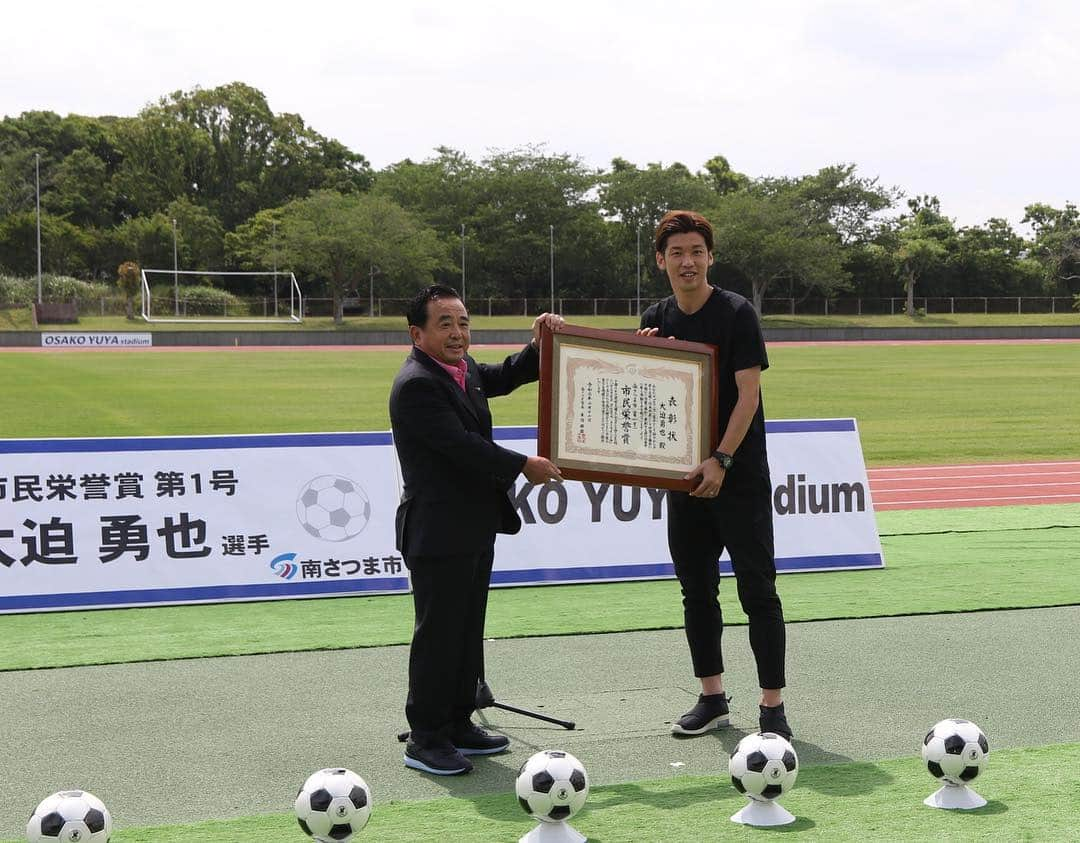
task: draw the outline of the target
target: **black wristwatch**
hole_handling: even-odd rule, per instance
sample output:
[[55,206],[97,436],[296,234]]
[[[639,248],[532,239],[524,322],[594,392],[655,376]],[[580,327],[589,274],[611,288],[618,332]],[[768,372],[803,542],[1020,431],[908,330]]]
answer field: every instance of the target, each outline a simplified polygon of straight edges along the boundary
[[712,457],[717,460],[725,471],[730,470],[734,463],[734,458],[730,455],[718,450],[713,452]]

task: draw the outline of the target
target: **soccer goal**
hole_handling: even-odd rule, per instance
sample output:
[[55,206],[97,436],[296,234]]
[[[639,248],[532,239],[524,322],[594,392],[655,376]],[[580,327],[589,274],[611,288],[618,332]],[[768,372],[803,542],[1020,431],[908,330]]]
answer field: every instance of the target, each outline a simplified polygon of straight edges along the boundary
[[303,299],[295,275],[289,271],[255,272],[142,269],[141,316],[149,323],[189,322],[266,323],[303,322]]

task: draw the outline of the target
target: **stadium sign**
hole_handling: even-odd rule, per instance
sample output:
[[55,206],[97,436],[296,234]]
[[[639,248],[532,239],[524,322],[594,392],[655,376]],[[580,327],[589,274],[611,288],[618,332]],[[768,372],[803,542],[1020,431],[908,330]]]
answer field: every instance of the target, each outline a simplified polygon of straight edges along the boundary
[[[394,542],[394,517],[402,485],[390,433],[313,434],[24,440],[0,440],[0,613],[107,607],[392,593],[408,591],[407,571]],[[600,483],[571,482],[535,487],[519,477],[511,493],[524,527],[518,535],[498,537],[494,585],[516,585],[672,577],[663,522],[666,500],[664,491]],[[883,563],[857,430],[853,419],[767,423],[779,570],[794,571],[882,567]],[[536,430],[529,428],[496,428],[496,440],[526,454],[536,452]]]
[[[674,573],[666,545],[665,491],[603,483],[571,482],[535,487],[519,476],[510,494],[524,526],[518,535],[497,537],[494,585],[516,585],[673,577]],[[773,485],[774,525],[777,570],[784,572],[881,568],[884,563],[855,419],[766,421],[767,448]],[[524,453],[535,453],[535,428],[497,428],[496,442]],[[721,574],[731,575],[730,558],[725,554],[721,561]]]
[[152,334],[147,332],[140,333],[74,332],[41,332],[41,345],[45,348],[138,348],[153,347]]

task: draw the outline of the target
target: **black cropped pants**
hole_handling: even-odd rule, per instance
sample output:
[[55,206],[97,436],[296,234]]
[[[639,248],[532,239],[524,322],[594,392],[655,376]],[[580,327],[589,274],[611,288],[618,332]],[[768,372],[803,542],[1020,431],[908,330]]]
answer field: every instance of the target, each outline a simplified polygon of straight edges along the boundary
[[756,662],[759,684],[763,689],[785,687],[785,628],[781,601],[777,593],[770,484],[764,479],[752,488],[722,489],[716,498],[695,498],[686,493],[671,491],[668,496],[668,535],[669,549],[682,590],[685,628],[695,677],[718,675],[724,671],[721,645],[723,620],[719,599],[719,557],[726,548],[730,554],[740,603],[749,620],[749,639]]

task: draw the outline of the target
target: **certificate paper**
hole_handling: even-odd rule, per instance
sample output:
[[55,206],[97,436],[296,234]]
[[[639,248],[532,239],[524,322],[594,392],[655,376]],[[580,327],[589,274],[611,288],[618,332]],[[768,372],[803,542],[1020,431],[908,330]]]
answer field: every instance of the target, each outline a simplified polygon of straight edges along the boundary
[[711,454],[716,442],[715,379],[715,349],[708,345],[645,337],[619,332],[565,326],[559,332],[545,332],[542,344],[540,420],[538,439],[540,452],[557,463],[567,479],[597,479],[650,487],[687,489],[694,485],[683,476]]

